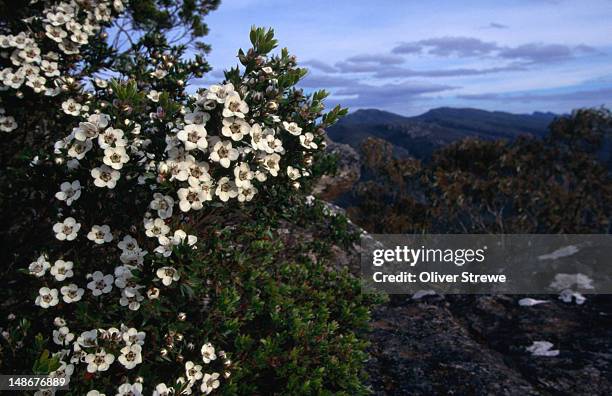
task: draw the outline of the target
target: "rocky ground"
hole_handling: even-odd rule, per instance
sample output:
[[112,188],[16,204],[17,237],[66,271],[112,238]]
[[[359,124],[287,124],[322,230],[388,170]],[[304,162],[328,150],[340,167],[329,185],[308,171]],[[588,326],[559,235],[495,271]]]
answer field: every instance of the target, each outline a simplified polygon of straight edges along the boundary
[[[404,295],[395,295],[373,313],[370,353],[371,357],[367,364],[370,383],[375,395],[612,395],[612,296],[589,296],[583,305],[559,301],[556,295],[531,297],[550,301],[536,306],[519,306],[518,301],[526,296],[506,296],[428,295],[419,299]],[[359,168],[353,150],[342,145],[334,145],[334,149],[343,159],[336,179],[328,178],[319,193],[320,198],[330,200],[348,190],[351,183],[344,178],[352,179]],[[358,272],[359,264],[359,246],[350,251],[337,250],[337,263]],[[552,350],[559,350],[558,356],[535,356],[526,349],[536,341],[547,341],[553,344]],[[336,206],[329,205],[331,211],[343,211]]]
[[[377,395],[429,395],[433,394],[520,395],[612,395],[612,298],[605,296],[590,297],[584,305],[569,304],[556,300],[556,296],[538,296],[550,299],[549,303],[528,307],[519,306],[518,301],[522,296],[427,296],[415,301],[409,296],[392,296],[390,302],[376,310],[372,323],[371,350],[372,358],[368,363],[371,385]],[[559,352],[557,357],[534,356],[525,349],[535,341],[550,341]]]

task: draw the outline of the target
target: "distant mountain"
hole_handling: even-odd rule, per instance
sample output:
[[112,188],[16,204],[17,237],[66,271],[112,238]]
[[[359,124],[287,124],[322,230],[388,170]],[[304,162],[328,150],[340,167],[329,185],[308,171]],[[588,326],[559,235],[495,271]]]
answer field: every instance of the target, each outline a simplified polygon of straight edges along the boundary
[[372,109],[358,110],[345,117],[337,124],[327,129],[331,140],[358,148],[362,141],[369,137],[378,137],[393,143],[397,156],[412,156],[423,159],[428,158],[436,148],[466,137],[477,137],[488,140],[501,139],[512,140],[521,135],[544,136],[550,123],[557,115],[551,113],[515,114],[497,111],[493,112],[478,109],[441,107],[434,109],[416,117],[406,117],[384,111]]

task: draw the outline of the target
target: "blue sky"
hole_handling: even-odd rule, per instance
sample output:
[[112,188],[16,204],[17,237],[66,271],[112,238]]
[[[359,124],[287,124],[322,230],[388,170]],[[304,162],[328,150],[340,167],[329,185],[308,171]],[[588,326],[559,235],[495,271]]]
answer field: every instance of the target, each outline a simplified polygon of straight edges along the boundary
[[377,108],[407,115],[419,114],[439,106],[469,107],[525,113],[536,111],[566,112],[576,107],[612,105],[612,0],[567,1],[563,0],[485,1],[389,1],[336,0],[332,1],[226,0],[206,19],[211,31],[206,41],[213,46],[208,60],[216,70],[200,82],[205,84],[221,78],[221,70],[236,64],[237,48],[248,48],[248,32],[251,25],[273,27],[282,47],[286,46],[310,72],[302,84],[305,89],[324,88],[333,93],[329,102],[342,104],[351,108]]

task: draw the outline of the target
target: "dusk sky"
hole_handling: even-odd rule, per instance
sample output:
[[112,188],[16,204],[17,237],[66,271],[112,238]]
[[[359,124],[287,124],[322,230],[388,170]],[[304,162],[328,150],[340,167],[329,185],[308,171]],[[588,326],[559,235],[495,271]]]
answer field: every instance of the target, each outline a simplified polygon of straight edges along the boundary
[[236,48],[248,48],[248,32],[251,25],[273,27],[282,47],[286,46],[310,72],[302,84],[305,89],[324,88],[333,93],[330,101],[352,108],[376,108],[407,115],[415,115],[439,106],[468,107],[524,113],[535,111],[566,112],[576,107],[608,105],[612,103],[612,0],[565,1],[561,0],[487,1],[378,1],[344,0],[334,1],[226,0],[206,19],[211,31],[206,40],[213,48],[208,60],[215,69],[202,83],[208,83],[221,78],[220,71],[237,63]]

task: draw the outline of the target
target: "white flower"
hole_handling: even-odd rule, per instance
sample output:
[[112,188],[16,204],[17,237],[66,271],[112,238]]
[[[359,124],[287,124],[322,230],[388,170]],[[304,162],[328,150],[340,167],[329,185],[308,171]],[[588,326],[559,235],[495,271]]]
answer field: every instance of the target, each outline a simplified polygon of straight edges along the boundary
[[160,290],[158,288],[152,287],[148,289],[146,293],[148,298],[151,300],[158,299],[160,294]]
[[159,92],[155,90],[151,90],[147,96],[150,100],[156,103],[158,102],[160,97],[160,93]]
[[151,76],[158,79],[163,79],[168,73],[167,71],[158,68],[154,71],[150,73]]
[[132,236],[128,235],[126,235],[123,239],[123,240],[119,242],[117,246],[124,252],[122,253],[136,253],[139,249],[139,247],[137,241]]
[[73,276],[73,262],[61,260],[57,260],[51,268],[50,274],[54,276],[57,281],[62,281]]
[[89,233],[87,234],[87,238],[97,244],[101,244],[112,241],[113,237],[108,225],[104,225],[100,226],[98,225],[94,225]]
[[121,364],[128,369],[132,369],[138,364],[142,363],[142,347],[137,344],[133,344],[124,347],[120,350],[121,354],[118,359]]
[[142,396],[142,391],[143,387],[141,383],[135,383],[133,384],[125,383],[118,387],[118,392],[115,396]]
[[92,280],[87,284],[87,288],[92,291],[93,296],[99,296],[108,293],[112,290],[113,286],[114,278],[112,274],[105,275],[100,271],[95,271],[92,275]]
[[123,332],[122,337],[126,345],[130,345],[135,344],[140,345],[144,345],[144,342],[146,335],[144,331],[139,331],[132,327],[128,329],[125,325],[121,328]]
[[247,122],[240,118],[234,117],[223,118],[222,125],[222,135],[228,137],[235,141],[240,141],[244,136],[249,134],[250,130],[250,126]]
[[206,123],[210,118],[210,114],[200,111],[196,111],[194,112],[190,112],[185,114],[184,119],[185,123],[188,124],[206,124]]
[[275,154],[268,155],[264,157],[263,162],[263,166],[268,170],[271,175],[275,177],[278,176],[278,172],[280,169],[279,162],[281,158],[279,154],[273,153]]
[[66,240],[70,241],[75,239],[80,228],[81,224],[76,222],[76,220],[72,217],[67,217],[63,222],[59,222],[53,225],[53,229],[56,238],[61,241]]
[[103,133],[98,135],[98,143],[101,149],[107,149],[113,147],[124,147],[128,144],[125,138],[123,130],[109,127]]
[[70,332],[69,328],[65,326],[63,326],[56,330],[53,330],[53,338],[54,342],[58,345],[64,346],[68,346],[74,340],[75,336],[74,334]]
[[227,168],[230,166],[231,161],[236,161],[239,155],[239,151],[233,148],[231,141],[219,141],[214,145],[212,153],[210,155],[210,159],[215,162],[218,162],[222,167]]
[[295,122],[291,122],[289,123],[285,121],[282,122],[284,129],[293,135],[297,136],[301,134],[302,128],[299,127]]
[[300,170],[295,168],[291,166],[288,166],[287,169],[287,173],[288,177],[292,180],[296,180],[301,177],[301,175]]
[[201,348],[201,352],[203,361],[207,364],[214,360],[216,360],[217,357],[215,353],[215,349],[212,345],[211,343],[205,343]]
[[100,88],[104,89],[105,88],[108,86],[108,82],[105,80],[99,78],[95,78],[94,81],[95,85]]
[[78,160],[83,159],[87,152],[91,150],[93,146],[91,140],[81,141],[76,140],[69,148],[68,153],[69,156]]
[[164,384],[166,383],[161,383],[157,384],[155,389],[153,392],[152,396],[170,396],[174,394],[174,392],[173,388],[169,388]]
[[37,277],[41,277],[45,275],[47,270],[51,267],[50,263],[47,261],[47,257],[44,255],[40,255],[37,260],[33,262],[29,265],[28,269],[30,273],[31,274]]
[[127,287],[123,289],[121,293],[121,297],[119,301],[121,306],[127,306],[129,310],[135,311],[140,308],[140,302],[144,300],[144,298],[141,294],[139,290],[142,286],[136,287]]
[[58,68],[58,64],[59,63],[45,60],[42,60],[41,65],[41,69],[47,77],[55,77],[60,76],[60,72]]
[[14,117],[10,116],[4,116],[0,115],[0,131],[6,132],[10,132],[16,129],[18,125],[15,120]]
[[249,109],[247,104],[243,101],[237,93],[234,93],[226,98],[224,108],[222,113],[223,117],[233,117],[244,118],[246,113],[248,113]]
[[84,289],[80,288],[75,284],[69,284],[69,285],[61,287],[60,291],[63,297],[63,301],[67,303],[71,303],[79,301],[82,297],[84,293]]
[[171,217],[173,210],[174,200],[171,196],[158,193],[154,193],[154,198],[150,203],[150,208],[157,211],[158,215],[161,219],[166,219]]
[[167,267],[162,267],[157,270],[156,273],[157,277],[161,279],[163,284],[168,287],[173,281],[177,281],[180,279],[180,275],[176,269],[172,267],[166,266]]
[[250,185],[246,186],[242,186],[238,188],[238,197],[237,197],[239,202],[251,201],[254,196],[257,192],[258,191],[254,186]]
[[61,43],[66,36],[67,38],[67,32],[59,27],[51,25],[45,25],[46,35],[48,37],[52,40],[58,43]]
[[65,113],[69,115],[78,116],[80,112],[82,107],[81,104],[77,103],[74,99],[71,98],[66,101],[62,103],[62,108]]
[[120,147],[112,147],[104,149],[104,155],[103,162],[107,165],[116,170],[121,169],[125,163],[129,162],[129,157],[126,152],[125,147],[118,146]]
[[190,124],[185,126],[183,130],[180,130],[177,134],[178,139],[184,142],[185,146],[185,150],[189,151],[197,148],[203,151],[208,147],[208,143],[206,138],[207,132],[204,126],[199,124]]
[[252,148],[257,150],[261,149],[260,144],[263,138],[264,135],[261,127],[257,122],[250,127],[249,135],[250,133],[251,139],[251,144]]
[[312,133],[308,132],[304,134],[299,136],[300,142],[302,146],[308,149],[317,149],[318,147],[316,143],[314,143],[314,136]]
[[144,221],[145,233],[148,237],[155,237],[160,238],[158,237],[165,236],[171,229],[165,224],[164,220],[160,218],[154,219],[147,219]]
[[235,182],[236,186],[241,187],[247,187],[251,185],[251,181],[254,175],[251,171],[248,164],[243,162],[238,166],[234,168]]
[[89,139],[93,139],[99,136],[100,131],[104,129],[108,124],[111,118],[106,114],[101,113],[101,114],[96,113],[89,116],[88,121],[84,122],[80,122],[78,127],[74,129],[74,133],[75,139],[82,141]]
[[267,179],[267,174],[259,170],[258,169],[255,173],[255,178],[260,182],[265,182]]
[[234,198],[238,196],[238,191],[236,187],[236,184],[227,177],[222,177],[219,181],[216,189],[215,194],[219,197],[221,201],[225,202],[229,200],[230,198]]
[[187,212],[190,210],[199,210],[203,208],[203,203],[206,199],[204,193],[201,188],[195,187],[191,187],[187,188],[182,188],[177,191],[177,195],[179,200],[179,207],[183,212]]
[[120,172],[114,170],[106,165],[102,165],[101,167],[97,167],[91,170],[91,175],[94,179],[94,184],[98,187],[106,187],[112,190],[116,185],[117,181],[120,177]]
[[207,395],[211,393],[212,391],[220,386],[220,383],[218,379],[219,377],[219,373],[214,373],[210,374],[206,373],[203,378],[201,387],[201,391],[205,393]]
[[69,206],[81,196],[81,186],[79,180],[76,180],[72,182],[63,182],[60,186],[60,191],[55,194],[55,196],[58,200],[65,201],[68,206]]
[[85,395],[88,396],[105,396],[105,394],[98,392],[100,391],[95,390],[91,390]]
[[87,348],[96,346],[97,342],[97,337],[98,333],[96,329],[91,329],[93,330],[86,331],[81,333],[81,334],[77,339],[77,344],[82,347]]
[[175,245],[179,245],[186,241],[187,245],[190,246],[194,246],[197,241],[197,237],[193,235],[188,235],[182,230],[176,230],[171,240],[172,244]]
[[271,133],[266,133],[261,141],[259,145],[260,149],[270,154],[277,152],[277,153],[284,154],[285,151],[281,140],[277,138]]
[[21,87],[25,80],[25,76],[23,74],[17,73],[8,73],[4,75],[3,84],[10,87],[14,89],[17,89]]
[[102,348],[97,352],[86,355],[84,360],[87,365],[87,372],[92,373],[98,372],[107,371],[110,366],[114,361],[115,359],[114,355],[104,352],[106,351]]
[[141,331],[140,332],[135,328],[124,329],[122,336],[123,339],[127,346],[128,345],[136,344],[139,345],[144,345],[144,341],[146,337],[146,333]]
[[223,85],[214,85],[210,86],[206,94],[206,98],[214,100],[220,103],[224,103],[227,97],[235,92],[234,86],[230,83]]
[[58,293],[58,289],[50,289],[47,287],[43,287],[39,289],[39,296],[36,297],[35,303],[36,305],[46,309],[46,308],[57,305],[59,302]]
[[196,365],[193,361],[190,361],[186,362],[185,367],[186,376],[189,381],[193,383],[199,380],[203,377],[202,370],[202,366],[200,365]]
[[68,364],[64,361],[60,361],[60,366],[56,369],[55,370],[50,372],[49,375],[52,378],[66,378],[68,383],[72,375],[74,371],[74,365],[72,364]]
[[38,93],[42,92],[46,90],[45,83],[46,85],[46,80],[44,77],[40,76],[31,76],[33,77],[28,77],[26,84],[27,86],[31,87],[34,91],[34,92]]

